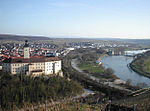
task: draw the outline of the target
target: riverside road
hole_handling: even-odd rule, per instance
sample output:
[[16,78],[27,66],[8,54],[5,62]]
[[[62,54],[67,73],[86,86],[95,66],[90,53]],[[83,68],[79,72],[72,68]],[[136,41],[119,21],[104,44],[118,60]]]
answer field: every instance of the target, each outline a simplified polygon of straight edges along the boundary
[[109,85],[107,86],[111,87],[121,90],[129,92],[133,92],[131,90],[124,88],[121,87],[115,84],[113,83],[115,82],[101,82],[101,80],[100,79],[95,77],[88,73],[83,72],[82,70],[77,67],[77,59],[72,59],[71,64],[72,67],[79,72],[81,72],[79,73],[85,76],[99,84],[105,85]]

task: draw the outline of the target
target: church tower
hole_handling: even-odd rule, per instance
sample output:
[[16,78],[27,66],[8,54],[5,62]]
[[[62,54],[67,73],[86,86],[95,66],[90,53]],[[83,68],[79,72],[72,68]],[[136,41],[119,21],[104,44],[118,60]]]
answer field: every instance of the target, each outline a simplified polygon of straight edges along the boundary
[[30,50],[29,45],[27,40],[25,41],[24,50],[24,57],[25,59],[30,58]]

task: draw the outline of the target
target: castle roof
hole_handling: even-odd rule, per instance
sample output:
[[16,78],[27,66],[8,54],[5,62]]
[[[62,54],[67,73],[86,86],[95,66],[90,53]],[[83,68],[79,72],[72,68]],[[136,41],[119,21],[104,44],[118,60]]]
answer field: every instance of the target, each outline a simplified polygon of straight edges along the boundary
[[36,57],[38,56],[34,57],[34,56],[29,58],[15,57],[7,58],[2,62],[5,63],[31,63],[44,62],[57,61],[59,61],[59,58],[57,57],[46,57],[40,56]]

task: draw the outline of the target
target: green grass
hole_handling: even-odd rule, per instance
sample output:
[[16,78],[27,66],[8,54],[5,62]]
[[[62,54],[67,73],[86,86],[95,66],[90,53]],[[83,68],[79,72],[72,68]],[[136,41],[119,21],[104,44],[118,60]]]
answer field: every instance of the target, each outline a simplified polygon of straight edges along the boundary
[[142,69],[141,70],[142,66],[141,67],[140,69],[137,65],[133,64],[132,65],[131,67],[132,69],[133,70],[139,74],[141,74],[142,75],[150,78],[150,75],[146,73],[145,74],[145,70],[144,73]]
[[142,62],[141,58],[137,59],[131,63],[131,68],[136,72],[140,74],[150,78],[150,57],[147,55],[145,55],[146,57],[145,56],[143,61]]
[[103,68],[102,70],[102,68],[97,65],[99,64],[94,64],[90,62],[83,63],[79,63],[79,61],[77,64],[80,69],[85,72],[87,71],[87,73],[91,74],[93,76],[105,81],[105,80],[109,80],[107,79],[111,80],[117,78],[112,75],[111,76],[103,73],[105,72]]
[[144,64],[144,67],[143,68],[145,72],[150,73],[150,58],[146,60]]
[[103,73],[104,72],[103,69],[100,68],[100,67],[93,65],[83,63],[79,63],[78,66],[81,70],[88,70],[89,73]]

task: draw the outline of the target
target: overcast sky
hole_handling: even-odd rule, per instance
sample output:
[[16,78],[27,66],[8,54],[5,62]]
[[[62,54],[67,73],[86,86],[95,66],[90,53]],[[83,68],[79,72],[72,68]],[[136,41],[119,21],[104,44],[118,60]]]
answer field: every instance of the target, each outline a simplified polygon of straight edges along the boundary
[[5,34],[12,34],[35,35],[54,36],[73,37],[100,37],[105,38],[103,37],[132,38],[150,38],[150,0],[0,0],[0,33]]

